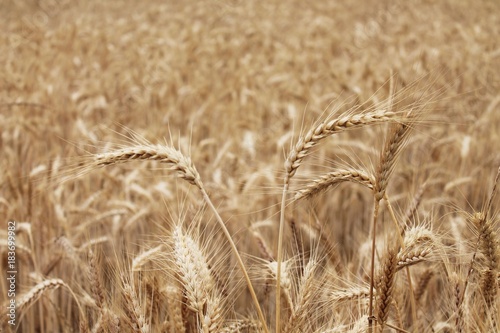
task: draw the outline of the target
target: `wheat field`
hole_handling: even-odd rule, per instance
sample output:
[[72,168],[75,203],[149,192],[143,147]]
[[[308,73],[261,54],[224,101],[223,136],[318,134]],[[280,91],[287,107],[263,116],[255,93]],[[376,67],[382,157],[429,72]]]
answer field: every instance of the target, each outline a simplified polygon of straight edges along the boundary
[[498,332],[500,324],[499,164],[500,160],[500,4],[497,0],[321,1],[236,0],[132,1],[1,0],[0,5],[0,153],[0,266],[0,332],[261,332]]

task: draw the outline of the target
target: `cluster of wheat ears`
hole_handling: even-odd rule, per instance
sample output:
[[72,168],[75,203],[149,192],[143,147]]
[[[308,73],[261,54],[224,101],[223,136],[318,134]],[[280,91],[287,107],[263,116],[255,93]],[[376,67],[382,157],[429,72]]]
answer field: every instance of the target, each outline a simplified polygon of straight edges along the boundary
[[[498,1],[361,0],[352,2],[312,0],[132,1],[78,1],[39,0],[1,3],[0,17],[0,63],[0,221],[15,221],[16,325],[8,324],[9,285],[3,274],[0,279],[0,332],[133,332],[204,333],[465,332],[498,332],[500,328],[500,242],[499,238],[500,118],[500,21]],[[9,252],[7,226],[0,228],[0,269],[6,273]]]
[[[460,233],[454,234],[455,244],[447,244],[445,237],[434,229],[429,217],[420,222],[417,212],[426,186],[424,182],[403,215],[394,211],[387,189],[400,154],[423,118],[429,103],[419,100],[408,103],[404,89],[401,94],[393,93],[389,99],[362,110],[359,106],[339,114],[335,112],[302,133],[287,154],[284,164],[282,200],[279,206],[278,236],[276,245],[271,244],[257,224],[249,226],[250,234],[261,253],[252,265],[246,262],[224,220],[220,215],[191,158],[169,144],[152,144],[136,136],[134,143],[86,158],[68,174],[81,176],[101,167],[109,168],[118,164],[154,161],[194,187],[215,220],[211,229],[195,214],[190,218],[186,216],[170,222],[159,245],[135,255],[130,262],[120,264],[118,258],[114,270],[112,300],[103,280],[100,256],[93,249],[95,245],[108,239],[93,239],[77,248],[64,235],[55,241],[64,251],[64,255],[79,263],[88,276],[88,291],[84,286],[72,287],[70,282],[59,278],[43,279],[18,298],[18,312],[20,317],[53,289],[65,289],[72,297],[74,312],[68,314],[77,320],[81,332],[192,332],[381,332],[388,328],[400,332],[438,330],[465,332],[470,330],[495,331],[499,319],[500,245],[496,234],[497,220],[492,211],[500,172],[499,168],[482,210],[465,217],[475,236],[471,247],[463,248]],[[332,246],[325,231],[316,223],[295,221],[287,211],[343,182],[362,187],[373,196],[372,224],[365,234],[371,248],[349,263],[341,262],[342,248]],[[322,141],[341,132],[361,129],[378,124],[386,124],[387,132],[374,172],[361,168],[338,168],[311,178],[304,184],[290,191],[294,176],[304,161]],[[390,228],[383,235],[378,232],[381,210],[389,214]],[[249,295],[251,306],[245,307],[245,312],[238,311],[235,300],[241,293]],[[33,237],[30,224],[20,223],[17,231]],[[18,243],[18,253],[30,257],[30,249]],[[200,235],[210,230],[212,234],[208,240]],[[266,279],[264,288],[259,280],[263,275]],[[82,261],[81,253],[87,253],[87,260]],[[285,228],[289,228],[289,236],[285,237]],[[227,247],[231,252],[220,254]]]

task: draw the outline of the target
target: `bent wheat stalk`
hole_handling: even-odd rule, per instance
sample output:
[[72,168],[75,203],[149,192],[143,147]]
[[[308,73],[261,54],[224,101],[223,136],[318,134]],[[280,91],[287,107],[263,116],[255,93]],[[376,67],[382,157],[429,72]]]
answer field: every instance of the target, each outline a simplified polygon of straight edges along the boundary
[[136,160],[152,160],[167,164],[170,170],[176,171],[179,177],[196,186],[201,192],[204,200],[210,208],[215,216],[218,223],[230,245],[245,279],[254,304],[263,327],[264,331],[268,333],[267,324],[245,266],[236,246],[233,241],[232,237],[208,195],[202,182],[199,174],[189,157],[184,156],[181,152],[172,147],[165,145],[142,144],[136,146],[128,147],[97,155],[94,162],[93,166],[104,166],[113,164],[124,163]]

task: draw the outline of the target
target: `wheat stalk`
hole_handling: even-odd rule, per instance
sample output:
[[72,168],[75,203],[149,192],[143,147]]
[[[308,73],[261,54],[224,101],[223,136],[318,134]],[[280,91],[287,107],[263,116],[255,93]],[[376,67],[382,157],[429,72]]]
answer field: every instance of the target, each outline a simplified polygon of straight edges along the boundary
[[298,290],[292,314],[289,318],[284,329],[285,332],[301,331],[299,332],[307,331],[306,327],[307,322],[313,320],[310,317],[311,312],[310,311],[314,304],[314,297],[316,289],[315,290],[314,284],[317,280],[316,271],[318,268],[318,263],[315,258],[311,258],[303,270],[303,273],[300,279],[300,283],[298,286]]
[[335,134],[358,127],[378,123],[385,122],[397,119],[398,113],[385,110],[377,110],[359,114],[352,114],[352,111],[346,113],[337,118],[323,122],[311,128],[304,136],[300,137],[298,141],[289,153],[285,162],[285,184],[292,178],[302,163],[303,159],[307,156],[308,152],[322,140]]
[[91,284],[91,290],[94,296],[95,301],[98,308],[102,311],[106,308],[106,299],[104,293],[104,291],[99,273],[99,266],[95,255],[91,249],[89,252],[89,276]]
[[[496,271],[498,267],[498,264],[500,248],[496,239],[496,235],[490,227],[491,223],[489,216],[493,200],[496,194],[496,191],[500,176],[500,168],[499,166],[494,180],[493,187],[490,193],[484,212],[475,213],[472,217],[473,225],[478,229],[478,236],[465,281],[462,294],[457,301],[458,315],[460,315],[463,308],[463,304],[471,274],[474,270],[474,267],[478,250],[482,251],[485,255],[487,259],[489,267],[488,268]],[[488,304],[490,296],[494,291],[487,287],[487,289],[482,291],[486,294],[486,302],[488,308]],[[457,327],[461,328],[461,323],[457,318]],[[490,280],[490,277],[485,276],[485,280]],[[484,282],[482,286],[486,286]]]
[[377,173],[375,178],[374,191],[374,205],[372,229],[371,228],[372,238],[371,265],[370,274],[370,294],[369,317],[370,321],[369,326],[371,332],[371,326],[373,315],[373,297],[374,281],[375,259],[376,233],[377,220],[378,218],[380,202],[385,196],[388,183],[393,170],[394,170],[396,159],[402,149],[410,131],[410,127],[408,123],[398,123],[393,125],[386,140],[385,146],[380,156],[380,160]]
[[394,286],[394,281],[397,270],[397,250],[392,249],[388,249],[385,255],[384,261],[381,270],[377,279],[377,292],[376,296],[377,300],[376,306],[377,312],[376,318],[380,332],[382,332],[387,320],[392,299],[392,295]]
[[132,272],[140,270],[141,266],[145,264],[151,257],[160,252],[164,250],[164,245],[160,245],[155,247],[141,253],[134,258],[132,262],[131,270]]

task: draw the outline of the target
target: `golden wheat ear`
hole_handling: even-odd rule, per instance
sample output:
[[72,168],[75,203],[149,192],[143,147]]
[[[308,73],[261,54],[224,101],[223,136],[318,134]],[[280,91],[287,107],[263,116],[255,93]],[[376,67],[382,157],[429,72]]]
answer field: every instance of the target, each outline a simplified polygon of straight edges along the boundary
[[216,287],[216,283],[206,257],[199,245],[190,235],[183,231],[182,226],[178,224],[175,228],[172,235],[174,260],[178,276],[186,296],[188,308],[198,317],[198,326],[205,332],[218,332],[224,323],[222,303]]
[[[17,311],[21,314],[25,313],[28,309],[34,305],[40,298],[51,290],[55,290],[61,288],[67,289],[74,299],[79,310],[81,323],[85,323],[86,321],[82,307],[81,307],[79,299],[70,287],[62,279],[54,278],[52,279],[48,279],[41,282],[32,287],[30,290],[25,293],[20,295],[17,299],[16,306]],[[7,305],[3,303],[2,307],[4,308],[0,313],[2,317],[6,316]]]

